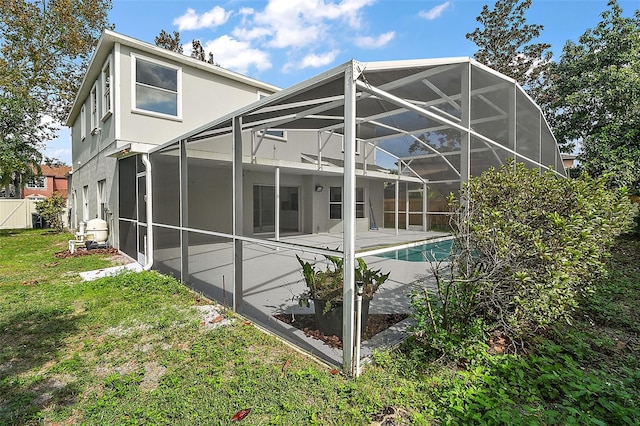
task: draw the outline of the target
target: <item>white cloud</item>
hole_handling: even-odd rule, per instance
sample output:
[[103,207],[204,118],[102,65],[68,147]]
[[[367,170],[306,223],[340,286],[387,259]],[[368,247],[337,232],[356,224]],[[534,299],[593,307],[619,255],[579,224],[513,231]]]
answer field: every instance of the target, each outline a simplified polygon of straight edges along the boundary
[[232,13],[232,11],[226,11],[221,6],[216,6],[199,16],[194,9],[188,8],[185,14],[173,20],[173,25],[178,26],[178,31],[189,30],[195,30],[203,28],[213,28],[225,24],[228,20]]
[[215,62],[226,68],[245,74],[252,68],[262,71],[269,69],[272,67],[268,53],[251,47],[249,42],[237,40],[228,35],[224,35],[214,40],[206,42],[203,46],[204,51],[213,53]]
[[345,22],[352,28],[359,28],[362,20],[362,10],[376,1],[374,0],[343,0],[338,2],[323,0],[270,0],[264,10],[260,12],[254,12],[251,19],[244,21],[242,26],[235,29],[233,34],[237,37],[246,40],[262,40],[266,46],[277,48],[299,48],[326,41],[339,29],[338,24]]
[[318,68],[330,64],[335,61],[336,58],[340,52],[339,50],[333,50],[319,54],[314,53],[306,55],[303,59],[296,63],[291,62],[285,65],[283,69],[285,72],[293,68],[299,69],[310,68]]
[[420,11],[419,16],[425,19],[429,20],[433,20],[439,18],[445,10],[451,6],[451,2],[447,1],[447,2],[440,4],[427,11]]
[[355,43],[358,47],[362,48],[373,49],[382,47],[388,44],[395,36],[395,31],[390,31],[385,33],[381,34],[377,37],[365,36],[355,38]]

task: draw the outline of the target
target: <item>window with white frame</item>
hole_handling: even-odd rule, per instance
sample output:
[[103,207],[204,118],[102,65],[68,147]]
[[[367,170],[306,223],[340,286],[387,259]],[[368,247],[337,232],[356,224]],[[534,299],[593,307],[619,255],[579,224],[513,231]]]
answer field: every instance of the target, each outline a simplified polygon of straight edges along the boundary
[[342,219],[342,187],[330,187],[329,196],[329,219]]
[[98,127],[98,103],[97,90],[97,86],[98,85],[94,84],[91,90],[90,95],[91,120],[91,133],[93,134],[94,130]]
[[356,198],[355,202],[356,218],[364,218],[365,216],[365,205],[364,188],[356,188]]
[[134,89],[132,110],[139,111],[177,118],[181,118],[181,104],[180,100],[181,82],[181,68],[162,63],[151,59],[143,58],[133,55],[133,79],[135,82]]
[[112,87],[111,89],[113,78],[111,72],[112,69],[111,64],[111,57],[109,57],[102,69],[101,80],[102,106],[102,120],[104,121],[112,112]]
[[89,220],[89,210],[88,189],[88,185],[84,185],[86,186],[83,186],[83,193],[82,191],[83,198],[82,203],[83,201],[83,221],[85,221]]
[[[360,154],[360,141],[356,139],[355,144],[355,154],[358,155]],[[341,147],[343,154],[344,152],[344,137],[342,137],[342,149]]]
[[101,180],[97,182],[97,206],[98,218],[106,220],[106,205],[107,207],[106,198],[106,180]]
[[32,176],[28,181],[26,185],[26,188],[31,189],[45,189],[46,187],[46,178],[43,176]]
[[81,140],[84,141],[86,137],[86,110],[85,105],[82,105],[80,115],[80,128]]
[[[330,187],[329,196],[330,196],[329,203],[329,219],[342,219],[342,187]],[[356,188],[355,191],[356,198],[355,202],[356,218],[365,218],[365,205],[364,188]]]
[[[267,130],[258,132],[258,135],[261,136],[263,132],[264,132],[265,137],[273,139],[286,141],[287,135],[286,136],[286,131],[282,130],[270,129],[265,129]],[[258,92],[259,99],[261,99],[265,98],[269,96],[269,94]]]

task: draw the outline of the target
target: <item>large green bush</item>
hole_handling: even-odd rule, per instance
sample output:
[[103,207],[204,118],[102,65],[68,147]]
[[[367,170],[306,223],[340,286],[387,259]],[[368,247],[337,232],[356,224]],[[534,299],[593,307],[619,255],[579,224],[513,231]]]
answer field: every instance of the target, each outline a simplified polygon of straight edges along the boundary
[[53,195],[44,200],[40,201],[36,204],[36,212],[48,223],[50,227],[58,232],[62,232],[64,227],[62,216],[66,207],[66,200],[57,193],[54,193]]
[[492,169],[470,180],[461,193],[461,204],[451,197],[452,227],[455,238],[454,251],[449,262],[433,266],[435,286],[428,286],[414,297],[418,335],[441,341],[443,332],[461,337],[483,324],[484,330],[499,330],[513,339],[525,337],[550,324],[560,320],[570,321],[579,296],[591,291],[596,278],[605,271],[603,261],[616,235],[629,229],[637,208],[629,200],[625,189],[611,191],[606,188],[604,179],[593,179],[585,175],[575,179],[561,179],[551,171],[542,173],[511,162],[498,170]]

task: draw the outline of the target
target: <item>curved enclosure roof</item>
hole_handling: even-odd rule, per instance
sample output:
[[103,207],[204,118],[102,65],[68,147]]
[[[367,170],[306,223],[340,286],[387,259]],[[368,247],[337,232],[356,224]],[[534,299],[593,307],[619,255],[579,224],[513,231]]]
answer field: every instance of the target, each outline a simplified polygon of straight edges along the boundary
[[241,117],[243,129],[255,132],[263,130],[304,130],[339,135],[344,132],[345,75],[352,75],[355,81],[356,111],[355,127],[356,139],[362,144],[375,148],[377,165],[399,171],[400,175],[416,178],[419,182],[442,186],[441,192],[459,188],[459,183],[493,166],[499,166],[509,158],[543,170],[549,168],[564,176],[565,171],[556,142],[539,108],[515,81],[469,58],[362,63],[351,61],[292,87],[265,98],[225,117],[220,118],[179,138],[188,142],[214,138],[231,132],[233,117]]
[[[156,269],[182,275],[184,281],[223,303],[227,296],[224,276],[233,277],[232,293],[234,309],[245,309],[257,318],[273,330],[278,327],[270,316],[275,308],[293,312],[292,289],[303,289],[296,253],[310,261],[312,256],[329,254],[343,258],[344,276],[343,301],[355,297],[355,259],[366,258],[371,265],[394,272],[379,306],[385,309],[402,309],[416,277],[424,277],[424,263],[409,265],[401,259],[376,256],[431,241],[449,231],[447,195],[458,190],[469,178],[512,158],[538,170],[552,169],[560,176],[566,175],[557,145],[539,108],[514,81],[468,58],[365,63],[351,61],[217,119],[153,150],[149,159],[158,173],[145,175],[151,182],[154,211],[149,226]],[[355,372],[353,348],[353,344],[344,344],[343,365]],[[344,342],[354,342],[353,321],[344,321]],[[353,304],[343,303],[344,318],[354,318]],[[280,230],[289,233],[280,240]],[[291,340],[293,333],[281,332]]]

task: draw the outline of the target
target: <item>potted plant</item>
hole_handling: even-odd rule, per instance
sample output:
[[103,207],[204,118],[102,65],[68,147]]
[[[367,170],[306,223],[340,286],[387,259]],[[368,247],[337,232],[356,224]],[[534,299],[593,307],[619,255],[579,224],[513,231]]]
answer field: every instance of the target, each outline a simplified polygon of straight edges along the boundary
[[[335,335],[342,339],[343,313],[343,260],[339,257],[324,255],[329,262],[325,270],[316,269],[317,263],[314,265],[302,259],[297,254],[296,257],[302,268],[302,272],[307,288],[298,298],[299,304],[309,307],[313,300],[316,324],[319,331],[328,336]],[[363,296],[361,316],[363,330],[366,328],[370,301],[377,290],[389,277],[390,273],[383,274],[380,269],[370,269],[362,258],[358,258],[355,273],[355,280],[363,282]]]

